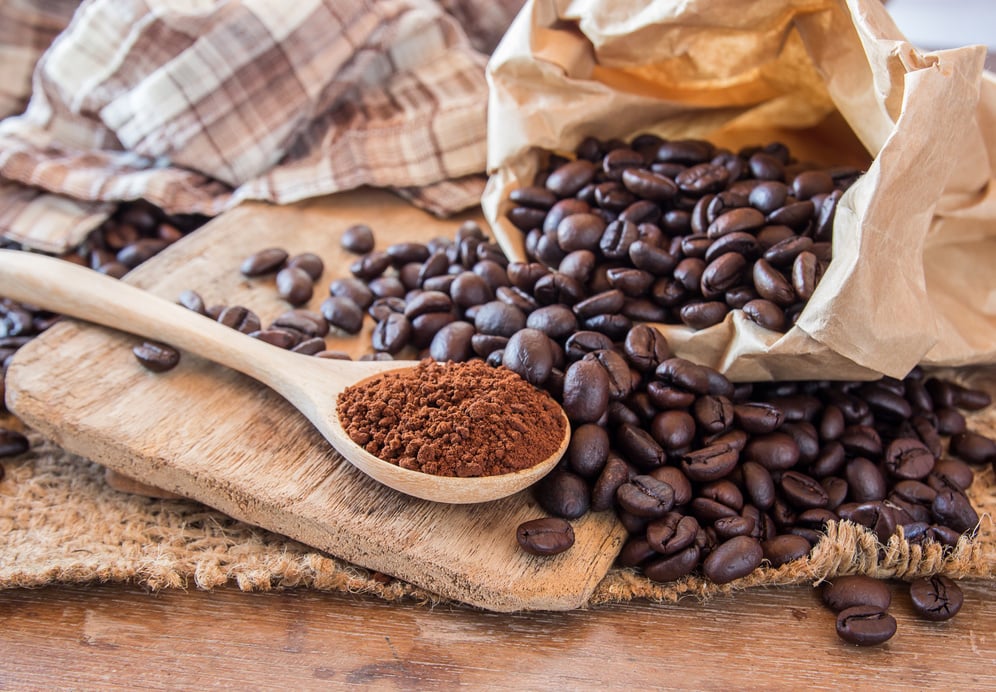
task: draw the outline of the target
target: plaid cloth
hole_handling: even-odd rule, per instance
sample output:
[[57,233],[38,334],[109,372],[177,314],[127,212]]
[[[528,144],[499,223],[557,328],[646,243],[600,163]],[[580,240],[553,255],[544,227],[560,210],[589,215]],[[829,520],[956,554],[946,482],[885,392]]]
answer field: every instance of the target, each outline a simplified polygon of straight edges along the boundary
[[[488,54],[521,5],[521,0],[452,0],[442,3],[425,0],[298,0],[290,4],[273,0],[85,0],[35,65],[30,103],[22,115],[0,121],[0,234],[38,249],[59,253],[75,245],[120,200],[144,198],[172,213],[218,213],[248,199],[285,203],[367,185],[390,188],[437,214],[451,213],[477,203],[484,185],[487,87],[483,74]],[[47,3],[29,22],[30,4],[16,0],[24,24],[39,27],[27,44],[37,47],[59,24],[67,3]]]

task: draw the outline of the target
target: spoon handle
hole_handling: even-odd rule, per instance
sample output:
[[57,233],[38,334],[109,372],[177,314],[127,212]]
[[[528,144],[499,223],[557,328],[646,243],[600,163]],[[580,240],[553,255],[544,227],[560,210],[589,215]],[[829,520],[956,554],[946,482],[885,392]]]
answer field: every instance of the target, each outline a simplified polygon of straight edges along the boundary
[[165,343],[241,372],[281,392],[279,373],[289,354],[263,342],[251,338],[195,312],[128,284],[66,261],[34,253],[0,249],[0,295],[45,309]]

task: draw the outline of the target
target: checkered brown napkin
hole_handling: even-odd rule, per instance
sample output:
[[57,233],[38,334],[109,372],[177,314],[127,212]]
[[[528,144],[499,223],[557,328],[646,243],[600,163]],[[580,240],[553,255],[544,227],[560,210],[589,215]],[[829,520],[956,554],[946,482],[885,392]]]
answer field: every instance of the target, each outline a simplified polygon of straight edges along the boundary
[[[85,0],[34,66],[31,99],[23,114],[0,121],[0,234],[38,249],[59,252],[76,245],[116,201],[143,197],[170,212],[216,214],[248,198],[283,203],[363,186],[389,187],[435,213],[453,212],[477,203],[484,184],[486,83],[483,73],[487,57],[521,4],[521,0],[299,0],[289,3],[266,0]],[[33,54],[68,17],[73,2],[44,3],[45,10],[25,0],[13,0],[0,14],[32,29],[21,34],[5,20],[0,55],[16,54],[20,84]],[[2,105],[9,112],[18,107],[16,87]]]

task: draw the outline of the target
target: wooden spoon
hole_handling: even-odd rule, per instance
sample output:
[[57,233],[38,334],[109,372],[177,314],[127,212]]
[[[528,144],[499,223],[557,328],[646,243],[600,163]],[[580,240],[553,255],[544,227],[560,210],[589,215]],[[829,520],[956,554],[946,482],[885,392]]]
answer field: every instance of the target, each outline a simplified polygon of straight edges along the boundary
[[0,296],[158,341],[163,342],[246,374],[281,394],[310,421],[343,457],[369,476],[394,489],[422,499],[455,504],[483,502],[508,496],[533,484],[554,468],[568,446],[571,431],[565,417],[565,435],[555,453],[533,467],[509,474],[466,478],[436,476],[406,469],[373,456],[349,439],[336,412],[337,397],[345,388],[383,372],[416,365],[414,361],[349,361],[317,358],[287,351],[245,335],[188,309],[120,281],[63,260],[22,251],[0,250]]

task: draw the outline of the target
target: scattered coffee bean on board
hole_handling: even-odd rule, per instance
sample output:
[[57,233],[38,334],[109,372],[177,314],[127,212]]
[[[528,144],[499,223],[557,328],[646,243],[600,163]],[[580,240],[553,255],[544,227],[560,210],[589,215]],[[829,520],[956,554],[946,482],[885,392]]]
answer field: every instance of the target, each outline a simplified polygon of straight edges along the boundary
[[344,428],[354,442],[379,458],[407,469],[443,476],[475,477],[505,474],[532,467],[556,452],[566,432],[560,409],[549,395],[535,388],[507,369],[491,367],[481,361],[442,364],[426,360],[411,368],[384,373],[347,388],[337,399],[337,413]]
[[151,371],[159,373],[165,372],[176,367],[180,359],[180,352],[168,345],[150,341],[146,341],[133,347],[133,354],[141,365]]
[[539,556],[547,556],[559,554],[567,550],[574,544],[575,536],[573,529],[570,523],[563,519],[555,517],[545,517],[524,522],[517,528],[516,537],[519,545],[525,552]]

